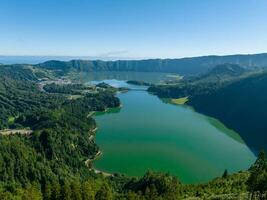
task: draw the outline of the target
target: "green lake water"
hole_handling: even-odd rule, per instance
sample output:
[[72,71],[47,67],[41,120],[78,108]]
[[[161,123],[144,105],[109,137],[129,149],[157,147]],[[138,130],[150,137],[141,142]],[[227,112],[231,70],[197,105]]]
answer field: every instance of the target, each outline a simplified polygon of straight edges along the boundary
[[[183,183],[195,183],[204,182],[221,175],[226,168],[230,172],[236,172],[240,170],[246,170],[255,160],[255,156],[246,145],[237,133],[225,127],[223,124],[216,120],[195,112],[192,108],[180,105],[173,105],[165,103],[155,96],[150,94],[146,91],[133,90],[126,93],[117,94],[123,106],[119,109],[112,109],[105,113],[97,113],[94,117],[97,123],[98,129],[96,137],[96,142],[103,154],[93,163],[96,169],[111,173],[117,172],[132,176],[141,176],[148,170],[166,172],[178,177]],[[104,81],[115,86],[127,86],[124,81],[110,80]],[[128,86],[136,89],[141,89],[144,87]]]

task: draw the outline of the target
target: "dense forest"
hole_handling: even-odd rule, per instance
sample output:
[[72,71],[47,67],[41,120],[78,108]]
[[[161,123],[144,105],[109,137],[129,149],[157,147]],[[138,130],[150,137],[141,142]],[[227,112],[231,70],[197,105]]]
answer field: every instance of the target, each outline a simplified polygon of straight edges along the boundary
[[84,90],[90,90],[91,88],[82,84],[61,84],[52,83],[48,84],[45,84],[43,88],[46,92],[50,93],[54,93],[69,94],[78,95],[83,94]]
[[130,80],[126,81],[128,84],[136,85],[141,86],[150,86],[153,84],[143,81]]
[[267,126],[264,119],[267,119],[267,73],[263,73],[263,74],[252,76],[233,83],[224,87],[218,89],[210,93],[204,94],[206,95],[201,94],[193,96],[189,101],[188,104],[193,106],[197,111],[207,114],[216,118],[220,120],[225,124],[238,132],[252,150],[257,151],[262,148],[267,149],[267,136],[266,134]]
[[221,64],[227,63],[231,63],[241,65],[247,68],[252,69],[256,67],[267,67],[267,54],[254,54],[250,55],[240,55],[218,56],[207,56],[187,58],[175,59],[159,59],[137,60],[124,60],[112,61],[90,60],[80,60],[62,61],[52,60],[36,65],[46,69],[57,70],[57,72],[63,74],[67,73],[71,71],[83,71],[87,72],[96,71],[127,71],[150,72],[162,72],[177,73],[181,75],[196,75],[205,73],[215,66]]
[[[119,99],[112,93],[108,91],[97,91],[93,93],[85,93],[81,98],[75,99],[69,99],[66,95],[42,92],[39,90],[38,83],[39,78],[33,69],[21,66],[1,66],[0,83],[0,103],[1,107],[0,134],[1,151],[0,162],[0,182],[6,185],[15,183],[22,187],[34,182],[42,185],[47,182],[59,181],[61,179],[73,180],[89,176],[90,172],[85,164],[86,160],[94,158],[98,151],[98,148],[92,139],[90,139],[90,135],[94,135],[95,123],[92,117],[87,114],[93,111],[103,111],[110,107],[118,107],[120,104]],[[80,86],[74,85],[69,88],[82,89]],[[32,130],[31,134],[24,134],[26,130]],[[8,130],[17,130],[15,133]],[[68,95],[70,90],[66,90]]]
[[239,65],[233,64],[221,64],[223,65],[218,65],[213,68],[206,73],[202,75],[194,77],[186,77],[182,79],[176,81],[168,82],[165,84],[156,85],[152,85],[147,91],[154,93],[162,98],[178,98],[186,96],[194,96],[196,95],[210,93],[222,87],[244,78],[248,77],[254,74],[262,73],[262,70],[247,70]]
[[224,124],[238,132],[248,145],[254,152],[258,152],[261,149],[267,149],[267,137],[266,133],[267,127],[265,121],[267,118],[267,109],[266,105],[267,97],[267,75],[266,71],[259,70],[253,71],[248,71],[239,66],[231,64],[226,64],[215,67],[206,74],[192,79],[187,79],[176,84],[157,85],[149,88],[149,91],[157,95],[162,98],[176,98],[189,97],[187,103],[189,105],[198,111],[221,120]]
[[[94,140],[96,124],[91,114],[95,111],[103,111],[107,109],[120,106],[120,101],[115,95],[116,90],[104,84],[100,84],[95,87],[90,87],[78,84],[61,84],[51,83],[44,86],[44,92],[40,87],[43,79],[57,79],[59,75],[57,72],[41,69],[35,66],[23,65],[0,65],[0,106],[1,110],[0,117],[0,199],[27,199],[31,200],[40,199],[50,200],[69,199],[94,199],[98,200],[123,199],[161,200],[166,199],[243,199],[251,198],[256,199],[266,199],[267,161],[265,153],[261,152],[255,164],[247,171],[229,175],[226,169],[219,177],[207,183],[192,185],[186,185],[180,182],[178,178],[167,174],[148,171],[143,177],[129,177],[119,174],[109,175],[95,172],[92,166],[92,162],[100,150]],[[77,95],[79,91],[79,98],[72,98]]]

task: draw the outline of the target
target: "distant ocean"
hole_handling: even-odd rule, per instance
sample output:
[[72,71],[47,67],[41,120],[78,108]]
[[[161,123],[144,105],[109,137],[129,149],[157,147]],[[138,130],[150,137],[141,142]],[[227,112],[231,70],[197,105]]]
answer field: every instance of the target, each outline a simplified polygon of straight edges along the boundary
[[67,61],[76,59],[87,60],[101,60],[105,61],[124,60],[134,60],[145,59],[143,58],[133,58],[123,57],[125,58],[119,57],[100,57],[82,56],[1,56],[0,54],[0,64],[36,64],[44,62],[50,60],[54,60]]
[[36,64],[50,60],[55,60],[68,61],[74,59],[91,59],[93,58],[85,57],[77,57],[59,56],[0,56],[0,63],[3,64]]

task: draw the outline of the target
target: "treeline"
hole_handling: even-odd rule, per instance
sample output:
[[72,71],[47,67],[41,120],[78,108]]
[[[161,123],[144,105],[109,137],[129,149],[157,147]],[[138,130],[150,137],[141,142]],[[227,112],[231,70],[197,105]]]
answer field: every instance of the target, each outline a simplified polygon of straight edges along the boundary
[[67,94],[78,95],[82,94],[82,91],[88,89],[92,89],[82,84],[60,84],[52,83],[50,84],[46,84],[43,88],[46,92],[51,93],[56,93]]
[[141,86],[150,86],[153,84],[149,83],[148,83],[144,81],[130,80],[128,80],[127,83],[129,84]]
[[103,88],[95,93],[88,93],[77,99],[68,99],[65,95],[45,93],[40,91],[37,84],[38,77],[31,68],[17,68],[23,72],[13,76],[13,67],[2,68],[4,75],[0,74],[0,84],[1,128],[32,129],[33,133],[25,135],[21,134],[0,135],[0,199],[19,199],[28,200],[43,199],[48,200],[71,199],[94,199],[98,200],[121,199],[163,200],[168,199],[180,199],[193,197],[206,198],[238,198],[243,197],[247,198],[249,193],[254,198],[266,198],[266,182],[267,166],[266,156],[263,152],[249,171],[230,175],[225,172],[222,178],[218,178],[206,184],[184,185],[175,177],[166,174],[147,172],[143,177],[134,178],[116,174],[107,177],[101,174],[97,174],[92,170],[91,162],[99,150],[91,136],[95,134],[93,131],[96,126],[95,121],[88,114],[94,111],[103,111],[111,107],[116,107],[120,105],[119,99],[109,90]]
[[120,105],[119,99],[112,93],[108,91],[99,91],[94,94],[85,94],[82,98],[71,100],[60,94],[51,94],[40,91],[37,84],[38,77],[28,80],[32,73],[31,69],[18,68],[22,73],[17,76],[12,74],[13,68],[10,66],[4,69],[6,73],[0,74],[0,101],[1,111],[0,130],[6,128],[23,130],[27,128],[33,130],[33,133],[26,135],[20,134],[4,135],[0,134],[0,184],[9,185],[14,183],[23,188],[29,184],[35,182],[43,186],[46,182],[57,182],[62,179],[71,180],[77,179],[81,180],[87,177],[91,177],[92,172],[89,171],[85,162],[93,158],[99,150],[94,141],[90,139],[90,135],[96,134],[92,131],[96,128],[95,120],[87,115],[93,111],[103,111],[110,107],[116,107]]
[[249,71],[238,65],[234,64],[222,64],[216,66],[203,75],[192,77],[188,77],[184,79],[177,82],[172,82],[169,84],[156,85],[152,85],[148,90],[149,92],[153,93],[162,98],[179,98],[187,96],[192,97],[198,95],[203,95],[211,93],[222,87],[226,86],[232,83],[259,71],[257,69],[254,73],[253,71]]
[[217,67],[207,74],[197,78],[183,81],[177,84],[161,85],[152,86],[147,90],[162,98],[174,98],[189,97],[187,104],[193,107],[197,111],[216,118],[223,122],[225,125],[239,133],[246,143],[252,150],[257,152],[261,149],[267,150],[267,138],[266,134],[267,127],[265,121],[267,118],[267,109],[266,105],[267,97],[267,75],[266,71],[247,72],[234,65],[225,64],[227,65]]
[[189,100],[188,104],[193,106],[198,111],[221,120],[225,125],[233,129],[239,133],[249,147],[257,151],[261,149],[267,150],[267,137],[266,133],[267,127],[265,121],[267,118],[267,107],[266,103],[267,99],[267,73],[260,74],[245,78],[211,92],[204,94],[199,94],[192,96]]
[[1,65],[0,68],[0,77],[3,78],[11,78],[11,77],[16,80],[23,81],[36,81],[38,77],[36,75],[32,69],[33,68],[26,65]]
[[227,63],[231,63],[241,65],[251,69],[256,66],[261,67],[267,67],[267,54],[256,54],[254,55],[241,55],[219,56],[208,56],[187,58],[175,59],[158,59],[136,60],[124,60],[112,61],[90,60],[73,60],[65,62],[61,61],[53,60],[38,64],[37,66],[43,68],[53,70],[57,73],[62,75],[74,71],[84,72],[101,71],[124,71],[147,72],[158,72],[177,73],[181,75],[197,75],[202,74],[208,72],[212,68],[217,65]]
[[40,92],[36,83],[38,77],[36,77],[33,73],[31,69],[25,68],[22,66],[14,66],[14,68],[11,66],[1,66],[0,69],[1,70],[0,77],[0,110],[1,108],[0,117],[0,129],[7,128],[10,126],[13,128],[19,124],[13,124],[13,119],[21,113],[38,111],[44,108],[49,109],[53,109],[57,107],[64,102],[64,97],[57,95],[48,95]]
[[249,170],[248,172],[241,172],[231,175],[229,175],[226,170],[222,176],[207,183],[199,184],[183,184],[176,178],[167,174],[151,172],[148,171],[143,177],[137,178],[131,178],[120,175],[105,177],[100,174],[94,174],[82,180],[75,179],[71,180],[67,179],[62,179],[57,181],[47,182],[41,185],[35,182],[25,185],[25,187],[18,186],[14,183],[9,185],[2,185],[0,188],[0,199],[29,199],[33,200],[37,199],[52,200],[70,199],[77,200],[86,200],[90,199],[95,200],[129,200],[162,200],[199,199],[252,199],[254,200],[267,198],[267,159],[265,153],[261,152],[258,158]]
[[99,150],[94,141],[88,137],[93,134],[92,130],[96,127],[95,122],[91,117],[87,117],[87,114],[92,111],[102,111],[109,107],[115,107],[119,105],[119,100],[110,94],[98,94],[95,96],[88,96],[72,101],[66,101],[59,108],[51,110],[42,109],[34,112],[29,111],[22,113],[15,119],[15,123],[23,127],[28,127],[34,131],[31,135],[18,135],[0,136],[0,144],[1,148],[0,157],[0,165],[2,170],[0,178],[0,182],[7,183],[17,182],[23,186],[33,181],[40,183],[66,178],[70,179],[78,178],[78,179],[90,176],[90,172],[85,164],[88,159],[92,159]]

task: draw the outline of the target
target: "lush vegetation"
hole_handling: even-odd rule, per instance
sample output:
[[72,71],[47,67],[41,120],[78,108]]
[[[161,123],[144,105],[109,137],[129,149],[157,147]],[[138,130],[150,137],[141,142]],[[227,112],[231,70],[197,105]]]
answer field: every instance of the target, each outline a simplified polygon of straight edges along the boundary
[[184,79],[169,83],[158,85],[154,85],[150,87],[148,91],[156,94],[162,98],[180,98],[186,96],[193,96],[202,94],[204,95],[212,92],[235,81],[237,81],[241,79],[257,72],[244,70],[244,68],[238,65],[232,64],[223,64],[217,66],[213,68],[207,73],[203,75],[194,77],[188,77]]
[[47,95],[39,91],[36,82],[38,78],[34,72],[29,68],[22,66],[1,66],[0,71],[0,107],[1,111],[0,116],[0,129],[19,126],[19,124],[13,123],[14,119],[21,113],[32,112],[42,110],[42,108],[52,109],[56,108],[59,104],[63,103],[64,99],[60,96],[56,95]]
[[156,94],[160,97],[165,98],[181,98],[185,96],[190,97],[186,104],[193,106],[198,111],[221,120],[224,124],[238,132],[245,141],[254,151],[258,151],[261,149],[267,150],[267,137],[265,133],[267,129],[265,121],[267,118],[267,109],[266,105],[267,97],[267,73],[263,71],[247,72],[234,65],[225,65],[214,68],[210,73],[194,79],[185,80],[182,82],[177,84],[153,86],[149,88],[149,91]]
[[111,86],[108,84],[104,82],[100,82],[102,83],[98,83],[96,86],[97,88],[104,89],[106,91],[110,91],[108,92],[114,93],[118,91],[122,92],[126,92],[130,89],[128,88],[122,87],[116,88],[112,86]]
[[148,72],[162,72],[177,73],[181,75],[194,75],[206,73],[209,70],[215,66],[220,64],[229,63],[238,64],[250,69],[256,67],[267,67],[267,54],[255,54],[253,55],[241,55],[219,56],[208,56],[188,58],[176,59],[159,59],[137,60],[120,60],[116,61],[86,60],[74,60],[66,62],[53,60],[42,63],[38,65],[44,68],[54,70],[59,74],[65,74],[72,71],[83,71],[87,72],[96,71],[125,71]]
[[190,98],[189,105],[191,105],[198,111],[205,113],[218,119],[228,126],[232,128],[238,132],[249,146],[253,149],[258,150],[262,148],[267,149],[267,140],[266,131],[267,129],[265,121],[267,117],[267,109],[266,105],[267,95],[267,73],[262,74],[258,75],[247,78],[218,89],[212,92],[208,93],[204,95],[200,94]]
[[[91,161],[95,158],[99,150],[93,139],[96,124],[90,114],[94,111],[103,111],[109,108],[120,106],[120,100],[114,96],[116,90],[105,85],[99,85],[90,92],[82,92],[89,88],[81,85],[49,85],[46,93],[40,89],[40,80],[45,77],[50,77],[52,73],[29,66],[18,65],[10,66],[0,65],[0,106],[1,110],[0,119],[0,199],[27,199],[31,200],[40,199],[50,200],[69,199],[94,199],[98,200],[121,199],[130,199],[155,200],[195,198],[208,199],[247,199],[249,195],[255,199],[266,198],[267,161],[265,153],[261,153],[258,159],[249,171],[230,175],[225,171],[221,177],[215,179],[208,183],[193,185],[182,184],[178,179],[167,174],[148,172],[142,177],[138,178],[116,174],[109,176],[94,172]],[[1,129],[17,129],[17,134],[2,135]],[[67,95],[73,95],[79,90],[81,97],[77,99],[69,99]],[[26,135],[19,130],[29,129],[34,131]]]
[[46,92],[53,93],[70,94],[74,95],[78,95],[82,94],[86,89],[90,90],[91,88],[82,84],[63,84],[49,83],[51,84],[46,84],[43,88]]
[[[17,129],[18,134],[2,135],[0,130],[0,143],[1,148],[0,161],[0,182],[8,185],[15,183],[22,187],[24,187],[30,183],[35,182],[42,185],[48,182],[57,181],[67,179],[67,180],[80,179],[90,176],[90,172],[85,164],[85,161],[94,157],[98,151],[98,147],[95,144],[89,137],[94,134],[95,122],[88,114],[93,111],[103,111],[110,107],[118,107],[120,104],[119,99],[112,93],[108,91],[99,91],[92,93],[87,93],[81,98],[73,100],[69,100],[65,95],[45,93],[40,91],[37,82],[38,78],[31,69],[15,66],[4,66],[0,69],[5,73],[0,74],[1,124],[1,129]],[[33,133],[29,135],[20,134],[25,128],[33,130]],[[17,73],[19,69],[21,73]],[[16,69],[15,73],[12,72]]]
[[126,82],[129,84],[141,86],[151,86],[151,84],[143,81],[129,80]]
[[24,186],[17,185],[16,182],[9,184],[2,184],[0,191],[0,199],[44,199],[48,200],[75,199],[83,200],[88,199],[104,200],[119,199],[124,199],[158,200],[169,199],[171,200],[188,199],[267,199],[267,190],[266,186],[267,176],[267,161],[265,153],[263,151],[253,166],[250,168],[248,172],[241,172],[231,175],[227,174],[227,169],[220,178],[217,178],[207,183],[192,185],[185,185],[180,183],[178,179],[167,174],[148,172],[141,178],[130,178],[120,175],[116,175],[105,177],[100,174],[91,174],[87,177],[81,180],[77,178],[72,180],[68,178],[46,182],[42,184],[35,182],[29,183]]

